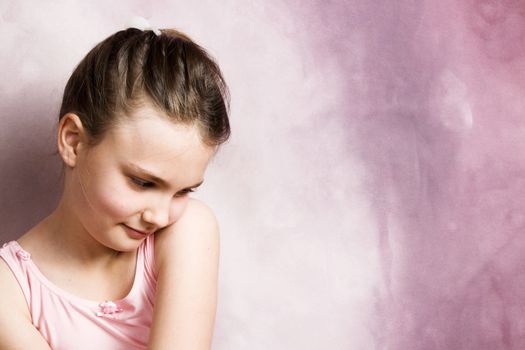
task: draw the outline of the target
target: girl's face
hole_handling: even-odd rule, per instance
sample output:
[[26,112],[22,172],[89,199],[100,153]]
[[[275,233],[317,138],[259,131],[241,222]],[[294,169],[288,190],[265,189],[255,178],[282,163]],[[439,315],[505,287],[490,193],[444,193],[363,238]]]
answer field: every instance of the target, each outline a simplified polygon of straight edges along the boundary
[[155,109],[149,106],[144,106],[135,111],[131,116],[121,119],[118,123],[105,133],[101,142],[94,146],[79,148],[76,165],[71,168],[72,209],[83,229],[96,240],[106,246],[118,251],[127,251],[135,249],[147,235],[172,224],[180,218],[189,200],[189,192],[203,182],[206,168],[216,149],[202,143],[197,127],[177,124],[165,118]]

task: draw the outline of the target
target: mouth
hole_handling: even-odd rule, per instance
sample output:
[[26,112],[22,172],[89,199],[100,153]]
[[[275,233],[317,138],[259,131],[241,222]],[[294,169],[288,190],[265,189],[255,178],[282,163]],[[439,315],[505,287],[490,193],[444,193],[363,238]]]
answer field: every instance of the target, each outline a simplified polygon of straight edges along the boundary
[[129,230],[130,230],[134,233],[139,234],[145,236],[147,236],[153,233],[154,232],[148,232],[139,230],[131,227],[124,224],[122,225]]

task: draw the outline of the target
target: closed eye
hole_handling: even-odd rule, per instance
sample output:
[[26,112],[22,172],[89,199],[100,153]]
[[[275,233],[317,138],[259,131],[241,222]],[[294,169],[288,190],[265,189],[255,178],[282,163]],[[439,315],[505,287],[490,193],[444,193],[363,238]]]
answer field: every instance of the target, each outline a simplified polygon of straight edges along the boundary
[[133,184],[141,188],[149,188],[154,186],[154,183],[150,181],[148,181],[135,177],[131,176],[130,178]]
[[179,196],[184,196],[192,192],[195,192],[195,189],[189,188],[184,190],[183,190],[176,195]]

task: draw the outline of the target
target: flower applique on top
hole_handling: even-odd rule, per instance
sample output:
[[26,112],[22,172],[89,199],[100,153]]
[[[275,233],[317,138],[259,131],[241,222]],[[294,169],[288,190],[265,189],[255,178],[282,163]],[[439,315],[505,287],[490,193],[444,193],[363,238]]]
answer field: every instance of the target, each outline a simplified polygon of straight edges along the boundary
[[31,254],[22,249],[20,249],[16,252],[16,256],[20,259],[26,261],[32,260],[31,259]]
[[95,314],[100,317],[102,316],[111,317],[115,317],[115,314],[122,312],[124,309],[118,306],[115,302],[111,301],[105,301],[101,303],[100,302],[99,306],[101,310]]

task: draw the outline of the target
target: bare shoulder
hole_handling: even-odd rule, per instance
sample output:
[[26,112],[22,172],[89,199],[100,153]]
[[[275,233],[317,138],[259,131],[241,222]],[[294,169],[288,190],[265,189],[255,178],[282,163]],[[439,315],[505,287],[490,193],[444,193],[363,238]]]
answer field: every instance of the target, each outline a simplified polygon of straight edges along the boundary
[[209,350],[211,345],[216,311],[218,278],[219,248],[219,230],[216,218],[211,209],[204,203],[195,199],[191,199],[182,217],[172,226],[156,234],[155,242],[156,259],[161,259],[158,265],[158,278],[149,349],[153,350],[178,348],[182,349]]
[[163,265],[167,257],[172,256],[176,254],[180,255],[191,251],[197,249],[202,251],[203,247],[209,249],[217,249],[219,242],[219,226],[215,215],[211,208],[202,201],[191,197],[184,213],[175,224],[155,234],[155,255],[157,274]]
[[49,349],[47,344],[36,328],[32,325],[30,313],[21,288],[12,272],[4,260],[0,258],[0,283],[1,287],[0,308],[0,349],[18,349],[22,348],[41,349]]

